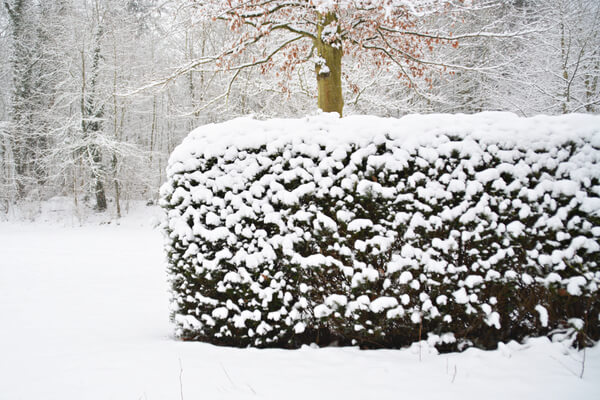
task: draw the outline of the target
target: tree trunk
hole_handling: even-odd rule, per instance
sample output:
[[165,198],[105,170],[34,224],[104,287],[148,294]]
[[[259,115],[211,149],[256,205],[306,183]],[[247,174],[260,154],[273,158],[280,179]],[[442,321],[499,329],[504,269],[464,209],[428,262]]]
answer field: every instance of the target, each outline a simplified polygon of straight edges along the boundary
[[319,58],[316,64],[316,72],[318,88],[318,107],[325,112],[337,112],[341,117],[344,104],[342,94],[341,74],[342,48],[342,44],[338,37],[339,29],[337,26],[337,16],[333,13],[328,13],[319,16],[315,46]]
[[118,218],[122,218],[121,217],[120,192],[120,187],[118,177],[117,178],[118,173],[117,166],[117,162],[118,162],[116,154],[113,154],[113,158],[112,162],[113,168],[113,179],[115,194],[115,200],[117,215]]
[[[117,49],[115,36],[113,33],[113,55],[115,66],[113,73],[113,137],[115,141],[120,141],[120,133],[121,131],[118,126],[118,111],[117,88],[117,77],[118,79],[117,70],[118,72],[117,63]],[[112,173],[115,195],[115,202],[117,217],[121,219],[120,192],[118,169],[118,159],[116,151],[113,151],[112,160]],[[152,154],[152,142],[154,135],[154,119],[153,122],[151,137],[150,154]],[[154,95],[154,103],[156,98]],[[121,123],[124,122],[122,118]]]
[[561,22],[560,25],[561,38],[560,42],[561,46],[562,64],[563,71],[562,75],[564,82],[565,87],[563,92],[562,111],[563,114],[567,114],[570,110],[569,109],[570,96],[569,83],[569,73],[568,68],[570,52],[570,39],[568,45],[567,44],[565,36],[565,27],[563,22]]
[[104,212],[107,208],[107,204],[104,187],[100,176],[99,175],[95,175],[95,186],[96,206],[96,210],[99,211]]

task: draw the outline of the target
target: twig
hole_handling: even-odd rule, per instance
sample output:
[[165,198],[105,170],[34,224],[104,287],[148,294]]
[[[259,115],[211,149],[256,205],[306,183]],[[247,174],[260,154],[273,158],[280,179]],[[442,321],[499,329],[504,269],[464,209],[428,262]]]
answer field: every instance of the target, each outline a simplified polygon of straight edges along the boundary
[[558,359],[553,356],[549,356],[556,361],[561,365],[567,370],[575,376],[576,376],[577,378],[578,374],[562,362]]
[[180,393],[180,399],[183,400],[184,400],[183,391],[183,382],[182,380],[183,370],[181,358],[179,358],[180,371],[179,375]]
[[454,371],[453,376],[451,382],[452,383],[454,383],[457,373],[457,367],[455,363],[454,367]]
[[246,383],[246,387],[247,385],[248,387],[252,392],[255,396],[257,394],[255,390],[254,390],[250,384]]
[[583,379],[584,372],[585,368],[586,354],[586,349],[584,346],[583,353],[583,358],[581,362],[582,366],[580,375],[580,379]]
[[238,388],[237,387],[233,381],[225,368],[221,362],[220,364],[222,369],[225,374],[233,387],[236,388]]
[[421,340],[422,334],[422,317],[420,318],[419,329],[419,359],[420,363],[422,360],[422,356],[421,352],[422,346]]
[[448,374],[449,370],[449,359],[447,356],[446,361],[446,374]]

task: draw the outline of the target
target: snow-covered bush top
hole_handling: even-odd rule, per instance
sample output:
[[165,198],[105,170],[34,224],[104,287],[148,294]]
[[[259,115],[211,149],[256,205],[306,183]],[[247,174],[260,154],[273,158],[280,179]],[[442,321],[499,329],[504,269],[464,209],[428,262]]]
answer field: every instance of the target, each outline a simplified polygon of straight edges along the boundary
[[221,344],[294,347],[309,341],[355,343],[373,347],[405,345],[423,336],[444,349],[471,343],[488,348],[498,341],[545,333],[580,319],[587,322],[580,331],[591,337],[599,336],[597,292],[600,276],[600,117],[585,115],[525,118],[505,113],[486,113],[475,115],[408,116],[400,119],[355,116],[342,119],[327,114],[303,119],[258,121],[248,117],[196,129],[172,154],[168,168],[168,180],[161,190],[162,205],[167,211],[166,235],[173,300],[173,317],[181,337]]
[[[224,123],[201,126],[190,133],[174,151],[169,159],[168,176],[185,171],[196,171],[200,158],[232,157],[236,150],[242,149],[249,150],[267,146],[271,149],[277,149],[289,143],[325,146],[330,153],[337,148],[346,152],[350,143],[360,147],[392,139],[395,145],[407,151],[422,146],[436,146],[454,139],[469,139],[462,149],[463,153],[481,154],[487,146],[536,150],[546,150],[559,147],[565,143],[585,141],[595,148],[600,148],[600,117],[586,114],[571,114],[563,116],[538,116],[531,118],[521,118],[512,113],[498,112],[487,112],[473,115],[457,114],[409,115],[399,119],[370,116],[349,116],[341,119],[334,114],[324,114],[297,119],[272,119],[263,121],[248,117],[238,118]],[[473,142],[481,143],[475,146]]]

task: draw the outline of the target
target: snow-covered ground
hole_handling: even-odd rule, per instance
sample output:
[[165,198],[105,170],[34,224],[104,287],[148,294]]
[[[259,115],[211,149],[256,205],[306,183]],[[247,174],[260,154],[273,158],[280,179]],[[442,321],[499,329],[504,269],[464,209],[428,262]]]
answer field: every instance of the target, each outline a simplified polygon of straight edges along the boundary
[[563,346],[544,339],[531,340],[526,345],[508,344],[495,351],[486,352],[472,349],[460,354],[435,355],[423,346],[419,354],[419,345],[403,350],[361,351],[355,348],[305,348],[295,351],[222,348],[200,343],[182,342],[173,339],[169,320],[161,235],[148,220],[154,209],[148,208],[123,219],[119,225],[90,223],[78,227],[73,219],[66,223],[48,222],[0,222],[0,400],[30,400],[145,399],[152,400],[249,399],[393,399],[408,398],[433,399],[600,399],[600,346],[587,350],[583,380],[579,378],[583,354],[565,350]]

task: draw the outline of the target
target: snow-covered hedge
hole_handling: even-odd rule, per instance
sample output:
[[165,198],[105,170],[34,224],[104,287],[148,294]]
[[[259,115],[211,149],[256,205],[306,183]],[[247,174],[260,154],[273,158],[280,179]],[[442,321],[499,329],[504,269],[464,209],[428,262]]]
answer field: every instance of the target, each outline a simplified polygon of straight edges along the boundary
[[336,341],[370,347],[398,347],[423,338],[447,350],[473,345],[490,349],[499,341],[545,334],[572,326],[592,338],[599,338],[600,230],[600,117],[579,115],[525,118],[505,113],[485,113],[471,116],[457,115],[408,116],[397,120],[358,116],[339,119],[329,114],[294,120],[258,121],[248,117],[194,130],[171,155],[166,183],[161,190],[162,204],[167,212],[166,233],[174,319],[179,337],[227,345],[296,347],[304,343]]

